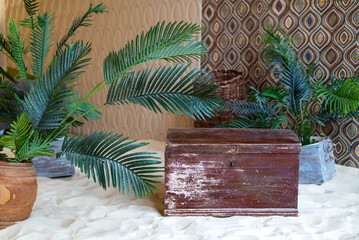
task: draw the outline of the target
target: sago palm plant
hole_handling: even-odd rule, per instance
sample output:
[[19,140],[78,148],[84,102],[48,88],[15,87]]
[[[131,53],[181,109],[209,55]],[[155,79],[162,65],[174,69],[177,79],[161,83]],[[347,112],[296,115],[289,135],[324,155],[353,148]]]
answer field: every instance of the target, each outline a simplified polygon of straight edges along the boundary
[[[51,148],[51,142],[62,136],[66,135],[62,148],[62,154],[90,178],[97,182],[105,189],[111,185],[128,194],[132,191],[136,197],[146,196],[154,190],[155,178],[159,177],[163,169],[158,166],[159,158],[153,153],[131,151],[147,144],[129,140],[121,135],[108,132],[96,132],[89,135],[69,136],[66,132],[70,126],[82,124],[81,119],[98,118],[102,114],[97,110],[104,105],[120,105],[128,103],[138,104],[156,112],[166,111],[189,116],[195,119],[211,116],[214,108],[218,106],[217,91],[215,85],[206,84],[210,76],[197,69],[190,70],[190,62],[197,59],[206,52],[206,47],[195,38],[201,29],[199,25],[181,22],[177,23],[159,23],[148,31],[137,36],[135,40],[129,42],[119,51],[110,53],[103,61],[104,78],[82,100],[73,89],[90,60],[88,56],[91,50],[91,44],[80,41],[68,42],[78,27],[90,25],[91,18],[94,14],[106,12],[106,7],[103,3],[96,6],[91,5],[83,16],[75,19],[69,31],[56,46],[56,52],[46,68],[46,57],[53,44],[53,17],[52,13],[38,14],[38,2],[34,0],[24,0],[26,9],[30,16],[20,24],[31,29],[30,46],[27,46],[19,32],[19,28],[13,19],[8,23],[9,33],[8,38],[1,36],[1,51],[13,61],[19,70],[20,76],[27,81],[30,88],[28,93],[21,91],[12,83],[13,79],[1,68],[3,78],[0,88],[6,91],[7,97],[0,97],[1,123],[11,123],[11,130],[0,139],[0,144],[14,151],[16,158],[8,161],[27,162],[38,156],[46,156],[55,154]],[[85,101],[107,85],[109,85],[108,97],[101,106],[93,106]],[[176,65],[165,65],[157,69],[145,68],[136,72],[133,67],[155,60],[165,60]],[[31,66],[25,66],[24,59],[25,53],[31,53]],[[35,83],[31,84],[27,77],[30,68],[35,78]]]
[[[359,98],[359,77],[352,77],[344,79],[334,79],[330,82],[326,84],[320,80],[311,77],[314,66],[305,66],[299,58],[292,44],[292,40],[283,32],[279,29],[265,29],[265,55],[268,67],[275,75],[279,76],[279,86],[272,86],[263,90],[260,94],[255,88],[252,97],[246,101],[232,101],[224,105],[235,112],[233,113],[242,114],[233,123],[219,125],[224,127],[288,128],[295,132],[303,145],[311,144],[310,138],[315,130],[320,130],[320,126],[329,121],[334,121],[338,118],[358,116]],[[316,104],[320,108],[314,108]]]

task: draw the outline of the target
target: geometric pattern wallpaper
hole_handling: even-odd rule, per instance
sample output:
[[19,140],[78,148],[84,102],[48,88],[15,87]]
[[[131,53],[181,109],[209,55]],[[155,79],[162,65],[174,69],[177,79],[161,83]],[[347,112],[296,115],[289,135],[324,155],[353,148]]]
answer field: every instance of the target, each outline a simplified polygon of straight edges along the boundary
[[[81,77],[79,84],[82,96],[87,93],[98,83],[103,80],[103,60],[111,50],[120,50],[129,40],[134,39],[136,35],[148,29],[159,21],[184,21],[201,24],[201,0],[88,0],[40,0],[40,10],[43,12],[51,10],[55,16],[55,40],[59,40],[67,31],[74,18],[80,16],[87,10],[90,3],[96,4],[103,2],[107,5],[109,13],[95,16],[92,27],[79,29],[72,40],[80,39],[92,42],[91,61],[85,72]],[[104,113],[102,119],[88,122],[81,128],[73,129],[73,132],[87,134],[96,131],[111,131],[115,133],[121,133],[132,139],[152,139],[164,141],[169,127],[193,127],[194,121],[190,118],[168,113],[156,114],[138,105],[124,105],[122,106],[106,106],[100,110]],[[5,0],[6,20],[13,16],[16,21],[27,17],[22,0]],[[91,96],[90,101],[97,105],[102,105],[106,98],[106,89]],[[144,65],[148,66],[158,66],[158,62]],[[194,62],[193,67],[199,67],[199,62]],[[25,28],[21,28],[22,33],[27,36]]]
[[[359,75],[359,0],[203,0],[202,5],[202,24],[203,28],[202,39],[209,45],[209,54],[201,61],[201,67],[212,69],[229,69],[242,70],[249,84],[263,90],[266,86],[276,84],[277,79],[267,72],[263,57],[263,28],[267,26],[278,26],[287,32],[294,40],[294,44],[302,61],[308,64],[315,63],[314,77],[326,82],[333,77],[340,78],[350,76]],[[336,145],[335,154],[339,164],[355,167],[359,167],[359,120],[343,120],[336,124],[329,124],[324,130],[326,134],[330,136]]]

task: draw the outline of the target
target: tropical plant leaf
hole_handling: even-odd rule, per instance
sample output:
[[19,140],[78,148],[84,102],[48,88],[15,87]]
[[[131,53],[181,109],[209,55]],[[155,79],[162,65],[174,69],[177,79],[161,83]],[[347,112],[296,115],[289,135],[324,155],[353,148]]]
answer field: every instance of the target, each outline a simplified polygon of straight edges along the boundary
[[32,70],[34,75],[38,78],[42,75],[43,70],[46,56],[52,44],[53,38],[54,38],[52,33],[53,27],[53,17],[51,13],[46,13],[42,16],[37,16],[37,23],[38,23],[32,32],[30,37],[31,41],[30,43],[31,45],[30,49],[33,57],[32,62]]
[[107,12],[107,6],[103,3],[101,3],[93,7],[92,2],[87,12],[82,16],[75,19],[74,20],[68,32],[60,41],[57,45],[56,57],[57,56],[62,52],[62,50],[63,46],[67,44],[66,43],[71,36],[73,36],[76,31],[79,27],[87,27],[91,26],[92,16],[95,14],[103,13]]
[[[80,105],[81,99],[78,92],[76,92],[66,100],[67,104],[66,104],[68,112],[69,112],[73,109],[77,109],[73,112],[73,115],[78,116],[82,116],[86,120],[93,119],[93,120],[101,118],[102,112],[101,112],[97,110],[93,111],[89,111],[95,108],[95,106],[90,103],[86,102],[82,102]],[[79,121],[75,122],[75,126],[79,124],[82,125]]]
[[[6,78],[10,81],[14,83],[16,83],[16,80],[9,74],[1,67],[0,68],[0,76],[2,76]],[[2,81],[1,78],[0,81]]]
[[233,114],[238,115],[247,115],[266,114],[275,114],[275,112],[271,109],[262,104],[263,103],[250,102],[243,100],[230,100],[222,104],[225,109],[227,109],[231,110]]
[[311,71],[311,69],[307,70],[299,60],[294,48],[291,43],[293,41],[278,29],[265,29],[265,39],[264,43],[268,45],[265,51],[265,57],[268,65],[275,66],[274,70],[279,71],[280,79],[280,83],[288,90],[289,94],[286,99],[293,115],[296,115],[304,108],[305,100],[310,98],[312,94],[312,90],[310,83],[310,79],[308,75]]
[[25,19],[21,21],[20,20],[20,25],[31,29],[34,29],[36,25],[34,21],[34,17],[37,13],[39,9],[39,2],[36,0],[23,0],[25,7],[25,9],[29,16],[30,17]]
[[24,98],[24,97],[26,93],[22,90],[16,87],[15,84],[12,83],[7,81],[0,81],[0,90],[2,90],[6,93],[9,94],[5,97],[15,99],[15,97],[13,96],[17,95],[17,97],[21,99]]
[[20,35],[19,30],[16,24],[15,23],[13,18],[11,18],[7,25],[9,30],[9,37],[8,35],[9,40],[9,44],[11,48],[17,66],[19,70],[21,79],[25,79],[28,80],[26,73],[26,68],[25,64],[23,60],[23,56],[25,52],[25,44],[24,40]]
[[54,58],[46,72],[36,83],[35,87],[32,86],[30,91],[27,95],[22,103],[23,108],[27,115],[35,130],[40,129],[55,129],[61,126],[62,121],[66,115],[66,104],[65,100],[72,95],[71,89],[75,85],[71,85],[80,75],[83,71],[82,70],[87,64],[90,59],[86,58],[91,49],[90,45],[78,41],[66,47],[63,53],[57,57]]
[[140,71],[136,74],[134,72],[112,83],[109,90],[106,103],[111,105],[115,104],[136,103],[153,111],[162,113],[161,107],[166,111],[179,114],[187,115],[195,119],[204,119],[204,116],[213,116],[214,110],[218,105],[218,101],[217,86],[213,84],[206,84],[210,77],[208,74],[203,74],[204,70],[198,70],[194,69],[183,76],[184,72],[189,69],[189,65],[180,64],[182,65],[166,66],[159,68],[150,76],[152,69],[148,69]]
[[10,45],[6,39],[5,39],[1,33],[0,34],[0,51],[4,53],[9,59],[15,63],[16,63],[15,57],[11,49]]
[[124,193],[126,191],[129,197],[131,189],[136,197],[143,197],[151,193],[152,195],[152,190],[157,188],[152,184],[157,182],[151,179],[160,177],[159,173],[163,171],[163,168],[158,166],[160,158],[154,156],[155,153],[143,152],[129,153],[133,150],[146,145],[146,143],[138,143],[134,141],[128,141],[120,135],[100,132],[96,132],[90,135],[76,136],[66,138],[62,147],[62,154],[66,153],[66,157],[72,164],[76,166],[90,178],[91,176],[96,183],[96,181],[105,189],[111,185]]
[[149,61],[162,59],[174,62],[188,61],[189,62],[193,59],[197,59],[206,52],[206,48],[203,43],[193,39],[195,35],[200,33],[201,27],[196,24],[184,23],[185,22],[176,23],[176,22],[165,25],[165,21],[153,27],[145,34],[143,33],[139,36],[137,36],[135,41],[128,42],[124,48],[117,52],[112,52],[104,59],[104,78],[107,83],[111,83],[126,74],[128,70],[135,66]]
[[26,161],[29,162],[35,157],[44,156],[54,156],[55,154],[54,150],[52,149],[53,145],[50,144],[53,139],[43,137],[40,132],[36,132],[32,131],[27,135],[29,136],[27,140],[19,151],[16,152],[15,156],[15,160],[18,162]]
[[31,131],[32,127],[25,113],[22,113],[17,119],[16,121],[11,124],[11,128],[7,135],[4,136],[0,138],[0,145],[2,145],[16,152],[20,151],[22,147],[26,141],[29,133]]
[[318,94],[318,98],[322,98],[323,103],[325,104],[325,108],[329,108],[329,111],[336,116],[344,116],[351,112],[357,112],[359,105],[359,77],[349,78],[344,80],[340,79],[336,80],[332,83],[335,87],[328,87],[324,86],[321,82],[317,82],[314,86]]

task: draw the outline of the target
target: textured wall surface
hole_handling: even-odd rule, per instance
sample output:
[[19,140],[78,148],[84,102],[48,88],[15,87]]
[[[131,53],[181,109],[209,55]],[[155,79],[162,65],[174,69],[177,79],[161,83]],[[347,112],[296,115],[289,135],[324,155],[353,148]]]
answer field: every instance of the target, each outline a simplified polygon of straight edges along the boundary
[[[78,31],[75,38],[93,42],[93,50],[91,54],[92,61],[85,74],[82,75],[79,89],[82,96],[90,91],[90,89],[103,79],[103,73],[102,68],[103,60],[111,50],[119,50],[127,41],[134,39],[136,35],[156,24],[159,21],[178,21],[183,20],[193,22],[200,23],[201,9],[201,0],[195,0],[105,0],[104,2],[108,7],[109,13],[95,16],[94,25],[89,28],[84,28]],[[101,108],[104,113],[102,120],[92,121],[83,128],[74,130],[75,132],[88,133],[95,131],[110,131],[123,134],[132,138],[141,139],[148,139],[165,140],[167,127],[189,127],[193,126],[193,121],[188,118],[170,114],[155,114],[139,106],[129,105],[124,106],[112,106]],[[52,10],[55,15],[55,30],[56,34],[55,39],[58,40],[66,33],[73,19],[86,11],[91,1],[89,0],[63,0],[59,1],[49,0],[42,0],[40,7],[41,12]],[[21,0],[5,0],[6,4],[6,18],[13,17],[17,20],[25,18],[26,14]],[[106,96],[106,89],[91,98],[91,102],[99,105],[104,103]],[[98,3],[101,1],[96,0],[91,2]],[[199,67],[198,62],[193,66]]]
[[[210,47],[210,51],[207,57],[202,62],[202,67],[208,67],[212,69],[241,69],[245,74],[249,83],[262,89],[266,86],[276,84],[277,79],[266,72],[266,68],[263,57],[263,46],[262,41],[263,27],[269,25],[279,26],[286,31],[294,38],[294,43],[302,60],[307,64],[315,63],[314,77],[328,81],[332,76],[341,77],[359,75],[359,0],[236,0],[204,0],[202,8],[202,23],[206,30],[201,35]],[[340,164],[359,167],[359,122],[355,120],[347,120],[338,125],[331,124],[327,126],[326,131],[332,138],[336,144],[335,152]]]

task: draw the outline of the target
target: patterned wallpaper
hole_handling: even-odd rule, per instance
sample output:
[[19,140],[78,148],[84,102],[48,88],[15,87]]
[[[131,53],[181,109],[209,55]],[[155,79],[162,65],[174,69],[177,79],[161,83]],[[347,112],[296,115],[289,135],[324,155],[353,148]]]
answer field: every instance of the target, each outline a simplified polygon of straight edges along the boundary
[[[359,75],[359,0],[204,0],[202,7],[202,24],[205,28],[202,37],[210,47],[210,51],[207,57],[203,59],[201,66],[213,69],[234,69],[243,71],[250,85],[263,89],[265,86],[276,84],[277,80],[274,76],[267,74],[263,56],[263,26],[279,26],[286,31],[294,40],[294,44],[302,60],[307,64],[315,63],[314,77],[328,81],[332,76],[341,77]],[[359,167],[359,120],[344,120],[338,125],[330,124],[324,129],[336,144],[335,153],[340,164]]]
[[[83,74],[80,83],[80,90],[82,96],[103,79],[103,73],[102,68],[103,60],[110,51],[120,49],[128,40],[132,40],[137,34],[144,30],[148,29],[159,21],[178,21],[183,20],[193,22],[200,23],[201,11],[201,0],[106,0],[102,1],[96,0],[92,1],[88,0],[63,0],[59,1],[51,0],[41,0],[40,10],[44,11],[52,10],[55,15],[55,30],[56,34],[55,39],[58,40],[66,33],[73,19],[86,11],[91,1],[95,3],[103,2],[108,6],[109,14],[95,16],[94,25],[89,28],[84,28],[77,32],[75,38],[91,41],[93,45],[92,57],[92,61],[85,74]],[[137,139],[148,139],[165,140],[168,127],[190,127],[194,125],[191,119],[171,114],[156,114],[141,107],[136,105],[127,105],[125,106],[111,106],[100,109],[104,112],[103,118],[101,120],[89,122],[84,128],[74,130],[74,132],[89,133],[95,131],[110,131],[118,133],[122,133],[126,136]],[[22,0],[5,0],[6,8],[6,20],[11,16],[16,20],[23,19],[26,15]],[[96,104],[103,104],[106,98],[106,90],[105,90],[92,97],[91,101]],[[194,67],[199,67],[199,63],[194,63]]]

